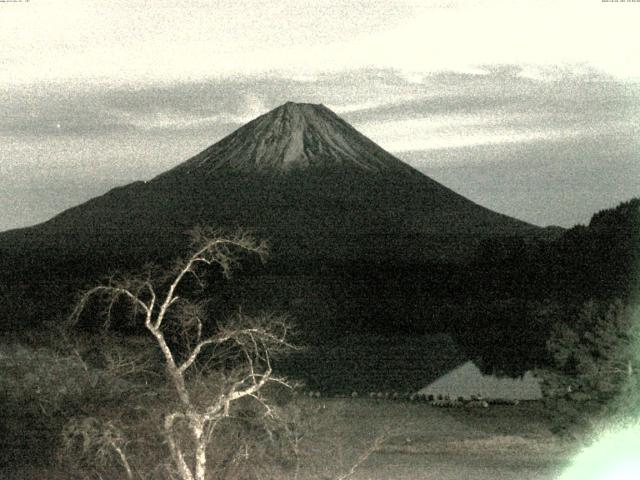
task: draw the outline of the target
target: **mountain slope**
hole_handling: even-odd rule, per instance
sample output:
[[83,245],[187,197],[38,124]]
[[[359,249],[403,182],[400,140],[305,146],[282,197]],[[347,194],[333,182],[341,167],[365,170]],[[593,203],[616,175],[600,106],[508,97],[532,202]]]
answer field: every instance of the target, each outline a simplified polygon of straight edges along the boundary
[[197,224],[228,228],[245,228],[270,241],[273,261],[280,271],[302,271],[305,265],[391,264],[418,265],[427,262],[456,262],[470,255],[482,239],[493,236],[540,235],[541,229],[479,206],[406,165],[353,128],[324,106],[288,103],[256,119],[189,160],[147,182],[135,182],[70,209],[40,225],[0,234],[0,259],[5,285],[22,276],[31,296],[43,294],[37,288],[65,289],[69,291],[113,269],[135,268],[149,261],[168,261],[182,252],[188,243],[184,233]]
[[41,225],[0,235],[0,246],[17,241],[25,248],[32,244],[44,249],[51,247],[94,256],[126,253],[129,249],[150,259],[158,253],[158,248],[170,248],[181,242],[184,231],[199,223],[230,227],[242,226],[271,239],[279,252],[296,247],[289,242],[301,244],[301,255],[328,255],[338,257],[346,250],[355,255],[357,250],[370,251],[372,238],[378,244],[374,250],[386,250],[407,258],[443,256],[448,254],[428,248],[433,239],[445,239],[452,254],[485,236],[537,233],[536,227],[481,207],[418,172],[369,140],[324,106],[288,103],[254,120],[194,157],[148,182],[138,182],[115,189],[102,196],[66,211]]

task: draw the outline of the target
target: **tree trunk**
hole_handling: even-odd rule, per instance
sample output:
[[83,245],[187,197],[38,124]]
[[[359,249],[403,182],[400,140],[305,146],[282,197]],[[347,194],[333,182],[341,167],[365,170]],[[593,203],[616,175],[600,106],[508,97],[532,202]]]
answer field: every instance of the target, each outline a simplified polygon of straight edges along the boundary
[[186,462],[183,453],[176,443],[173,434],[173,425],[175,417],[172,414],[165,418],[165,433],[169,447],[174,463],[178,470],[181,480],[194,480],[194,476]]
[[195,439],[196,448],[195,457],[195,480],[205,480],[206,472],[206,436],[203,435],[204,428],[203,422],[200,422],[193,426],[193,432]]

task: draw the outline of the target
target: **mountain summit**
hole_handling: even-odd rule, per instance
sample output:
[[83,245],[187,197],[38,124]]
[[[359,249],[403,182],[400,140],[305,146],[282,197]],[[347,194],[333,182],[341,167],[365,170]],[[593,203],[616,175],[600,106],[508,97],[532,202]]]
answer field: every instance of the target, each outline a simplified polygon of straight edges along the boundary
[[288,102],[256,118],[215,144],[176,168],[171,172],[182,174],[186,172],[210,173],[222,170],[251,171],[289,171],[294,169],[343,167],[372,172],[406,171],[409,167],[359,132],[324,105]]

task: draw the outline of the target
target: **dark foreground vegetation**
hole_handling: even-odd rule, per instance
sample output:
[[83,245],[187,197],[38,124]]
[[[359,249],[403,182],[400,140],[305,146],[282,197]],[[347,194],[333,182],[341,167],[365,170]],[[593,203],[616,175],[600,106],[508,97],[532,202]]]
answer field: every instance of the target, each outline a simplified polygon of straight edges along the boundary
[[[211,437],[210,478],[242,479],[259,478],[290,479],[391,478],[402,480],[422,478],[431,471],[444,480],[473,477],[478,479],[513,478],[551,480],[566,466],[577,446],[549,434],[552,423],[544,406],[536,403],[513,406],[494,406],[484,409],[443,409],[404,400],[311,398],[274,391],[264,393],[275,400],[279,412],[288,419],[290,430],[264,430],[261,410],[245,405]],[[3,398],[5,416],[0,463],[0,477],[8,480],[129,479],[128,474],[114,445],[122,448],[134,478],[171,479],[171,463],[164,438],[155,427],[158,414],[166,410],[165,399],[145,394],[161,386],[116,380],[111,371],[91,368],[92,381],[73,351],[66,357],[56,350],[22,344],[18,347],[3,346],[3,352],[17,361],[11,364],[4,356],[2,366],[34,372],[27,382],[9,385],[3,376],[3,386],[16,387],[12,394]],[[32,339],[41,345],[44,339]]]
[[[323,400],[299,398],[300,388],[319,392],[319,396],[367,391],[406,392],[422,387],[430,367],[472,357],[487,371],[513,375],[536,368],[545,379],[546,405],[531,405],[544,419],[544,428],[573,435],[600,420],[635,414],[640,367],[639,348],[638,270],[640,258],[640,199],[596,214],[588,226],[578,226],[548,240],[512,237],[485,241],[474,256],[456,261],[415,264],[379,261],[285,263],[279,258],[269,267],[249,258],[231,279],[224,278],[244,249],[262,255],[264,247],[249,237],[234,238],[235,247],[202,251],[195,268],[189,255],[173,264],[115,276],[100,284],[87,276],[26,303],[31,288],[43,292],[53,276],[30,283],[2,284],[4,298],[16,314],[39,317],[38,325],[6,336],[1,351],[2,475],[20,478],[25,468],[57,470],[59,478],[179,478],[183,480],[214,478],[348,478],[378,455],[398,449],[399,436],[380,428],[333,444],[325,431],[335,413]],[[360,404],[375,417],[375,400],[352,398],[339,405]],[[205,229],[188,252],[192,253],[216,237]],[[81,283],[89,289],[75,302],[69,302],[70,291]],[[446,333],[454,344],[429,343],[436,333]],[[67,322],[72,305],[76,305],[73,326]],[[327,472],[326,458],[339,459]],[[295,319],[297,330],[289,331],[289,318]],[[413,445],[419,453],[434,447]],[[180,290],[170,291],[179,276]]]
[[[487,408],[436,408],[427,403],[400,399],[342,398],[309,398],[304,389],[281,389],[275,384],[261,394],[279,420],[266,418],[263,404],[253,401],[236,405],[231,415],[218,424],[209,440],[209,469],[207,478],[246,479],[256,478],[297,479],[395,478],[399,480],[423,478],[430,471],[443,480],[473,477],[484,480],[499,478],[553,479],[566,465],[578,446],[552,434],[554,418],[542,402],[526,402],[519,405],[492,405]],[[118,335],[65,337],[59,334],[4,341],[1,352],[2,380],[3,424],[0,474],[4,479],[164,479],[177,478],[160,419],[177,405],[151,341]]]

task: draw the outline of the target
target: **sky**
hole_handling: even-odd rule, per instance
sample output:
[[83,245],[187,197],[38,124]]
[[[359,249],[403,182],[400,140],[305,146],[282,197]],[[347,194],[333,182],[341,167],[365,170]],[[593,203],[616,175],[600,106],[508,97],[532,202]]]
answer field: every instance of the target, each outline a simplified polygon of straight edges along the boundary
[[640,37],[640,1],[565,0],[303,1],[32,0],[21,2],[0,2],[0,106],[0,231],[39,223],[70,207],[131,181],[148,179],[191,157],[253,118],[289,100],[325,104],[374,141],[424,173],[481,205],[535,224],[569,226],[588,222],[594,212],[640,195]]

